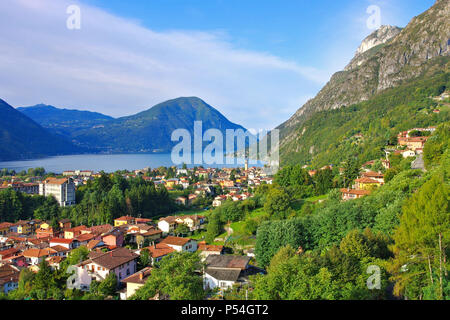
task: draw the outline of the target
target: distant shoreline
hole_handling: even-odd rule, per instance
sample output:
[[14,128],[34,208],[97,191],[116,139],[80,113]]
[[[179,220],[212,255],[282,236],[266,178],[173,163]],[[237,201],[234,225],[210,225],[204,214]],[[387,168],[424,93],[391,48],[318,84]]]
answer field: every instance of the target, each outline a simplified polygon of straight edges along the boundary
[[[119,170],[128,170],[130,171],[142,169],[146,167],[156,168],[162,166],[168,167],[181,165],[176,165],[172,162],[170,153],[122,153],[118,154],[114,153],[97,153],[95,154],[80,154],[52,156],[30,159],[25,159],[9,161],[0,161],[0,169],[6,168],[17,172],[31,168],[42,167],[48,172],[59,173],[70,170],[86,170],[112,172]],[[239,158],[235,158],[234,164],[187,164],[188,167],[201,166],[214,168],[233,167],[244,167],[243,159]],[[257,164],[250,164],[250,166],[262,167],[265,164],[259,160]]]

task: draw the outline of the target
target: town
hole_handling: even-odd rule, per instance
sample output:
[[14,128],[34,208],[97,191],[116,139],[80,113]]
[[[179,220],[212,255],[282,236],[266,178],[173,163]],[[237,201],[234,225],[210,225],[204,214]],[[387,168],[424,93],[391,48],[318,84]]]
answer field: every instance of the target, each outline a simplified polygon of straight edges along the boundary
[[[218,169],[198,167],[190,168],[186,166],[154,169],[147,168],[118,174],[125,180],[141,179],[146,183],[150,183],[157,189],[168,192],[176,208],[172,214],[149,218],[142,217],[138,211],[134,216],[127,214],[114,218],[111,223],[97,224],[76,224],[68,218],[50,221],[35,219],[4,222],[0,223],[0,283],[3,293],[7,294],[18,288],[21,270],[26,269],[37,274],[44,263],[53,270],[59,270],[64,261],[76,252],[83,251],[83,259],[70,267],[75,275],[68,287],[84,292],[90,292],[93,283],[102,283],[112,274],[116,278],[114,293],[121,299],[129,299],[143,286],[151,275],[153,268],[165,258],[177,252],[198,253],[203,264],[203,270],[196,270],[203,280],[203,289],[209,292],[213,290],[223,298],[224,291],[249,285],[249,277],[267,272],[255,263],[254,236],[245,239],[251,241],[239,246],[232,244],[233,229],[237,229],[238,223],[224,225],[226,232],[221,236],[217,232],[208,238],[208,220],[212,219],[211,211],[231,203],[246,203],[255,197],[255,193],[273,184],[275,177],[266,175],[264,168],[250,167],[246,164],[244,168],[226,168]],[[391,161],[409,160],[412,169],[424,170],[423,149],[428,138],[437,128],[415,128],[399,133],[397,137],[397,145],[385,149],[386,158],[366,162],[357,170],[358,174],[345,188],[340,188],[340,200],[347,201],[367,196],[385,184],[385,172],[391,168]],[[0,190],[12,190],[32,196],[36,195],[54,198],[60,208],[69,208],[77,205],[77,190],[109,175],[103,172],[97,173],[87,170],[64,171],[61,175],[45,175],[45,170],[38,168],[17,174],[3,169]],[[306,165],[301,168],[312,179],[328,171],[332,180],[341,179],[349,169],[344,166],[336,168],[333,164],[314,170]],[[170,297],[157,294],[151,299],[165,299]],[[319,202],[323,201],[325,197],[320,197]]]
[[[204,289],[230,288],[237,283],[244,283],[250,274],[262,271],[249,265],[252,256],[235,256],[223,255],[226,250],[223,245],[209,245],[205,242],[179,236],[181,228],[184,235],[204,229],[206,221],[204,215],[192,214],[161,217],[157,222],[152,219],[128,216],[122,216],[114,219],[113,224],[93,225],[74,225],[70,219],[60,219],[55,226],[53,222],[36,219],[0,223],[0,256],[1,264],[0,283],[5,294],[18,287],[20,270],[27,268],[36,273],[44,260],[52,269],[59,269],[62,262],[75,250],[81,247],[87,248],[89,252],[87,259],[76,265],[79,280],[73,289],[89,291],[91,281],[104,281],[108,274],[116,274],[121,298],[126,299],[133,295],[151,273],[151,266],[173,252],[199,252],[206,265],[204,272]],[[199,207],[205,210],[209,207],[217,207],[226,201],[242,201],[252,197],[252,190],[262,184],[271,184],[273,179],[267,176],[261,168],[249,167],[239,169],[169,168],[165,174],[161,174],[161,170],[152,170],[148,168],[121,175],[126,179],[142,178],[144,181],[153,183],[156,188],[164,188],[170,193],[178,194],[188,190],[185,196],[174,196],[174,201],[180,209],[184,208]],[[42,179],[32,176],[23,181],[14,176],[4,180],[0,190],[9,189],[31,195],[50,196],[54,197],[60,207],[70,207],[76,205],[76,189],[101,177],[103,173],[95,173],[91,171],[74,170],[62,172],[63,175]],[[147,250],[151,258],[150,265],[140,270],[137,268],[140,254],[143,250]]]

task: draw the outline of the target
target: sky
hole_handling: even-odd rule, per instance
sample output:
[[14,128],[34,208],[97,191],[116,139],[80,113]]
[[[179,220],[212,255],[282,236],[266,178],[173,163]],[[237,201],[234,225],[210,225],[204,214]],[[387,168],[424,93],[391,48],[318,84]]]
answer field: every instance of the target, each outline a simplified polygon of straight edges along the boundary
[[[375,30],[369,22],[374,13],[367,8],[380,8],[380,24],[404,27],[411,19],[433,5],[434,0],[228,0],[1,0],[0,5],[0,98],[15,107],[28,106],[43,103],[62,108],[96,111],[115,117],[130,115],[147,109],[161,102],[183,96],[197,96],[223,113],[228,119],[249,129],[271,129],[285,121],[324,86],[334,72],[342,70],[351,59],[363,39]],[[79,18],[69,9],[74,5],[79,9]]]

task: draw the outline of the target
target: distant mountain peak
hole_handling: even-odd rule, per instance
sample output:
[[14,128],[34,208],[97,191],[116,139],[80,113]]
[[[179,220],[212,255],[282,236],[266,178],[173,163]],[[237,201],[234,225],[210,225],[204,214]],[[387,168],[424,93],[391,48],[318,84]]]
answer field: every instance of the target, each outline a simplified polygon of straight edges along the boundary
[[356,52],[356,55],[359,55],[381,44],[383,44],[394,38],[396,36],[401,32],[402,28],[395,26],[383,25],[364,39],[359,47]]

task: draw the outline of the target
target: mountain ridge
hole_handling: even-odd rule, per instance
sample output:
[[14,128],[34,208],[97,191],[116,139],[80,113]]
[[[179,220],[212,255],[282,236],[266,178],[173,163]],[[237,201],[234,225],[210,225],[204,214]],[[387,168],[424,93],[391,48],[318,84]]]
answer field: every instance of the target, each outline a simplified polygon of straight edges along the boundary
[[37,123],[14,108],[5,101],[0,98],[0,113],[3,117],[0,117],[0,161],[5,161],[43,157],[45,156],[64,155],[83,152],[84,150],[76,147],[69,141],[62,137],[54,134],[48,131]]
[[96,112],[86,111],[74,109],[58,108],[53,106],[44,104],[37,104],[37,105],[25,107],[18,107],[16,109],[53,133],[65,136],[70,139],[73,132],[85,128],[87,128],[102,124],[115,118]]
[[[42,114],[32,114],[36,119],[40,119],[45,127],[53,130],[57,133],[63,134],[72,140],[76,145],[99,152],[118,153],[151,152],[169,152],[174,145],[170,140],[172,131],[182,128],[193,134],[194,121],[202,121],[204,131],[211,128],[218,129],[225,134],[225,129],[240,129],[247,131],[244,127],[230,121],[216,109],[198,97],[180,97],[159,103],[148,109],[132,115],[116,118],[100,119],[101,121],[84,123],[74,127],[69,127],[74,125],[73,121],[55,124],[53,119],[41,120],[46,116]],[[34,110],[21,109],[21,111],[30,113]],[[36,107],[34,111],[43,111],[42,107]],[[93,116],[93,112],[88,115]]]

